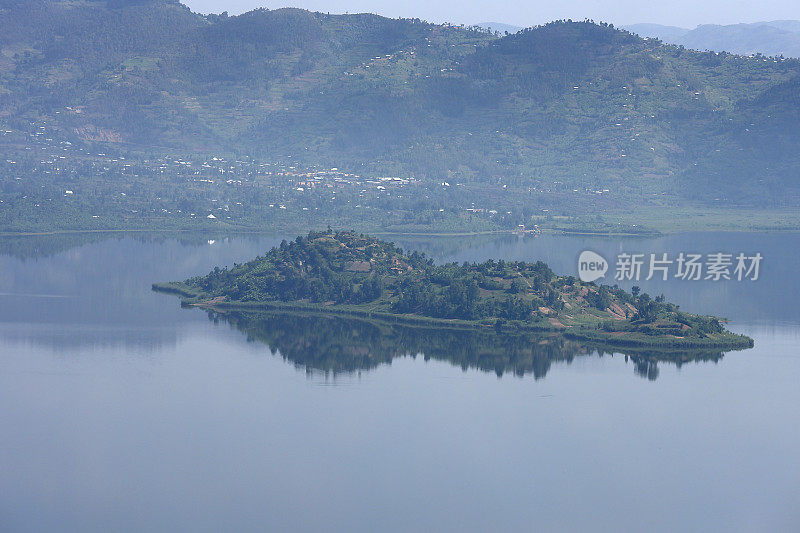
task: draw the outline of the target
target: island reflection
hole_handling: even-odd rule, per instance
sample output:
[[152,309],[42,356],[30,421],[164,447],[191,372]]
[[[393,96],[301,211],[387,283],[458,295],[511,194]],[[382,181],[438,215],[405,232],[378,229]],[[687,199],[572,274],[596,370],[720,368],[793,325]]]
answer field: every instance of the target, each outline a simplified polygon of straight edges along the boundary
[[422,327],[369,321],[342,316],[286,313],[229,312],[224,313],[209,310],[209,319],[216,324],[227,323],[247,336],[248,342],[260,342],[297,368],[308,372],[335,376],[370,370],[400,357],[422,357],[426,360],[445,361],[464,370],[473,369],[495,373],[499,378],[509,373],[519,377],[531,376],[537,380],[545,377],[554,363],[570,364],[578,357],[601,357],[615,355],[631,363],[636,375],[654,382],[659,374],[659,363],[673,364],[678,367],[691,362],[719,362],[725,354],[718,351],[677,351],[669,352],[610,349],[588,343],[569,340],[560,335],[525,332],[485,330],[481,331]]

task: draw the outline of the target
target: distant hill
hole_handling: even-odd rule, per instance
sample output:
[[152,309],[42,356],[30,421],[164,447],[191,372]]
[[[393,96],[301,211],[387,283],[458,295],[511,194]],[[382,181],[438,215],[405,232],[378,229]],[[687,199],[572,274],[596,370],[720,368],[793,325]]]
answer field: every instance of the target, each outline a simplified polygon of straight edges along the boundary
[[657,38],[669,43],[675,44],[692,30],[680,27],[663,25],[651,23],[640,23],[631,25],[623,26],[624,29],[642,37]]
[[510,34],[516,33],[524,28],[523,27],[511,25],[503,23],[497,22],[483,22],[476,25],[476,26],[492,32],[498,32],[502,34],[506,32]]
[[653,24],[634,24],[624,28],[643,37],[656,37],[668,43],[675,44],[698,50],[724,51],[737,54],[747,55],[760,53],[769,56],[800,57],[800,21],[773,21],[747,24],[723,25],[701,25],[694,29],[689,29]]
[[[135,191],[147,191],[149,211],[188,211],[204,197],[194,186],[164,182],[165,169],[151,164],[158,157],[234,155],[299,167],[336,168],[366,176],[408,176],[429,187],[450,187],[444,205],[508,212],[547,213],[554,208],[590,213],[607,207],[693,205],[768,207],[800,206],[800,161],[796,156],[800,138],[796,92],[800,63],[686,50],[639,37],[603,23],[559,21],[500,37],[483,30],[432,24],[416,19],[390,19],[371,14],[331,15],[295,9],[257,10],[237,16],[196,14],[175,0],[120,1],[0,0],[0,199],[6,200],[0,223],[18,224],[23,214],[7,209],[27,201],[33,211],[41,195],[62,197],[77,181],[108,207],[122,202],[110,183],[136,183]],[[106,161],[89,166],[87,155],[112,152],[148,167],[147,173],[121,163],[117,175]],[[410,213],[434,193],[426,190],[419,198],[402,197]],[[285,192],[267,192],[258,201],[284,203]],[[399,197],[381,199],[382,212],[393,210]],[[239,203],[255,202],[255,191],[234,199]],[[178,206],[153,206],[169,194]],[[60,160],[68,146],[84,155]],[[126,217],[140,216],[143,205],[126,210]]]

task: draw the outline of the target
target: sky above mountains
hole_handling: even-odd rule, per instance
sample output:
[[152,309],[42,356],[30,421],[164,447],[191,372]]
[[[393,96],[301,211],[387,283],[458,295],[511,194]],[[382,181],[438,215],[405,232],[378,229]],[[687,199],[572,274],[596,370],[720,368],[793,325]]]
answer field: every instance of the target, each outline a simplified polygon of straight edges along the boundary
[[795,0],[767,0],[760,2],[749,0],[664,0],[645,1],[637,0],[562,0],[558,3],[547,0],[505,0],[489,3],[477,0],[441,0],[437,2],[425,0],[267,0],[183,0],[191,9],[204,13],[228,11],[232,15],[260,7],[272,9],[283,7],[299,7],[315,11],[337,13],[372,12],[391,17],[416,17],[438,23],[444,22],[472,24],[487,21],[495,21],[524,27],[567,18],[579,20],[587,18],[622,25],[638,23],[655,23],[692,28],[701,24],[730,24],[785,19],[800,19],[800,4]]

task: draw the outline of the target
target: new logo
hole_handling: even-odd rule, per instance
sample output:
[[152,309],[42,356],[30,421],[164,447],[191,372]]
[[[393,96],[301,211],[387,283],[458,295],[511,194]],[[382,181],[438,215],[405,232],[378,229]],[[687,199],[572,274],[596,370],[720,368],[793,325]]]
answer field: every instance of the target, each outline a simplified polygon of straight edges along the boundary
[[592,282],[603,277],[608,270],[608,262],[601,256],[595,252],[587,250],[581,253],[578,260],[578,271],[579,279],[584,282]]

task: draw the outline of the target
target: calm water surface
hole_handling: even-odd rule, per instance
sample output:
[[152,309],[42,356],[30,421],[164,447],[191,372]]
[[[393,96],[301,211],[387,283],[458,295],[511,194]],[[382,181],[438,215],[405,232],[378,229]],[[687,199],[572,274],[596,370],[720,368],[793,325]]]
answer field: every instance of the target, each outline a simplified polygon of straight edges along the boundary
[[242,321],[179,308],[178,299],[150,292],[150,283],[207,273],[213,266],[247,260],[280,242],[281,237],[220,239],[124,238],[85,242],[52,238],[0,239],[0,528],[4,531],[342,530],[589,530],[798,531],[800,527],[800,285],[800,235],[690,234],[653,239],[558,237],[523,238],[397,239],[401,247],[424,250],[438,261],[496,258],[547,261],[557,273],[575,274],[578,253],[589,248],[611,258],[616,252],[761,252],[765,258],[758,282],[641,282],[644,291],[664,294],[687,310],[728,316],[731,329],[754,337],[756,348],[680,365],[661,360],[645,371],[631,358],[562,346],[524,351],[519,343],[382,329],[329,319],[273,317]]

